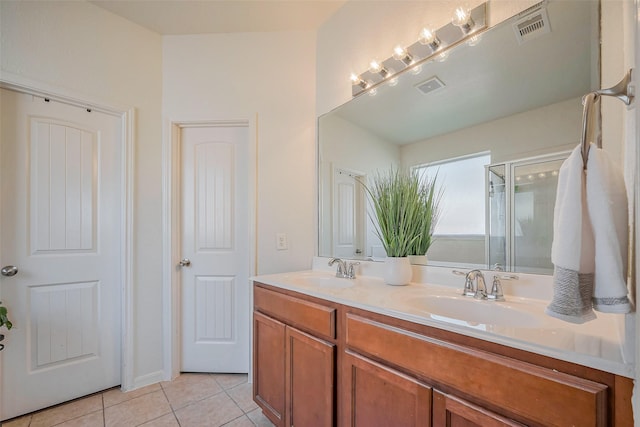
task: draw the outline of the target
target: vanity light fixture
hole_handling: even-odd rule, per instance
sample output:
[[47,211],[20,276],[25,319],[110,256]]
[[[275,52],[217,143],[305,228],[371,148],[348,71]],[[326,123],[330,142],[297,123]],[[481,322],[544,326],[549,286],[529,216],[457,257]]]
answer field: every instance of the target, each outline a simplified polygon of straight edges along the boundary
[[429,28],[424,27],[420,33],[419,41],[421,44],[429,46],[429,47],[433,53],[439,48],[441,44],[441,40],[437,37],[436,32],[429,29]]
[[399,45],[394,48],[393,57],[395,59],[402,62],[406,65],[410,65],[413,61],[413,57],[406,49]]
[[468,10],[460,5],[455,11],[452,19],[452,23],[456,26],[460,28],[465,35],[469,34],[473,29],[475,23]]
[[439,61],[446,60],[448,53],[448,49],[465,42],[473,43],[478,41],[475,37],[478,33],[487,28],[487,1],[470,10],[460,7],[456,9],[453,20],[442,27],[435,29],[425,27],[421,32],[417,41],[406,48],[401,46],[395,48],[391,57],[381,61],[377,60],[371,61],[369,69],[358,75],[352,75],[352,96],[356,96],[366,91],[371,92],[379,85],[385,83],[394,84],[401,73],[409,70],[414,74],[419,74],[422,68],[422,64],[431,59]]
[[368,86],[367,82],[366,82],[359,76],[353,73],[352,72],[350,79],[352,83],[353,86],[357,86],[363,89],[363,90],[367,88]]
[[380,75],[383,79],[387,77],[390,73],[389,69],[388,69],[380,62],[375,59],[370,62],[370,64],[369,71],[374,74],[376,73]]

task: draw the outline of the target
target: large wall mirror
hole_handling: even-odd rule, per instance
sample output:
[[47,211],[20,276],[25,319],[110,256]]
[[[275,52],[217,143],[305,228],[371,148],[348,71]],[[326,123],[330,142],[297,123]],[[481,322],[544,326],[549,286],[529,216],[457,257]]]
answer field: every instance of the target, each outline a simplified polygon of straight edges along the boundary
[[[547,274],[552,274],[550,255],[553,214],[558,168],[570,150],[579,143],[582,109],[581,96],[600,87],[599,6],[598,1],[550,1],[515,16],[484,32],[479,38],[455,47],[444,57],[424,63],[397,76],[397,80],[378,87],[375,94],[364,93],[319,118],[318,132],[319,160],[319,255],[381,260],[386,256],[373,230],[363,189],[357,182],[392,167],[415,168],[438,174],[438,181],[444,188],[441,219],[435,231],[435,242],[427,253],[428,265],[492,268],[497,264],[506,270]],[[523,38],[518,36],[515,26],[532,19],[544,19],[544,26]]]

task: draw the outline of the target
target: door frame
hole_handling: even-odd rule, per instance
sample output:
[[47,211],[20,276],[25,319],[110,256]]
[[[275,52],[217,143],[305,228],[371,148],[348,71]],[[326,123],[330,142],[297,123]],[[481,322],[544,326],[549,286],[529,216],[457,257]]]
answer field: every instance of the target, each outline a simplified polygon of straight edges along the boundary
[[135,108],[98,101],[91,101],[81,95],[68,90],[62,91],[58,88],[8,73],[3,72],[0,78],[0,88],[10,90],[29,95],[50,99],[54,101],[119,117],[121,122],[121,189],[121,203],[120,214],[121,224],[120,263],[121,269],[120,273],[121,327],[120,333],[121,341],[121,389],[125,391],[135,388],[134,371],[134,345],[133,341],[134,331],[133,300],[133,246],[132,242],[133,214],[133,195],[134,183],[133,178],[134,152],[136,124],[136,113]]
[[[181,271],[175,267],[180,258],[181,224],[181,129],[191,127],[239,126],[248,128],[249,147],[248,194],[248,242],[250,271],[247,272],[249,277],[255,275],[257,260],[257,241],[256,234],[257,212],[257,115],[251,118],[229,119],[165,119],[163,145],[163,306],[163,352],[164,380],[169,381],[180,375],[181,357],[181,326],[182,322],[181,301]],[[253,297],[251,292],[249,311],[253,312]],[[250,328],[248,340],[253,338],[252,322]],[[250,357],[249,370],[251,375],[252,357]]]

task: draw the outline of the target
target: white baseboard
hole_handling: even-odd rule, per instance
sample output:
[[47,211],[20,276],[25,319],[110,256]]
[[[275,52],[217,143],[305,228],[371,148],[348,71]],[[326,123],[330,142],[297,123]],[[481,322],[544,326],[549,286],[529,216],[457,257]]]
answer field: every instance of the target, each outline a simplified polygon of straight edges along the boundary
[[134,378],[132,389],[122,391],[130,391],[163,381],[164,381],[164,372],[161,370],[154,372],[141,376]]

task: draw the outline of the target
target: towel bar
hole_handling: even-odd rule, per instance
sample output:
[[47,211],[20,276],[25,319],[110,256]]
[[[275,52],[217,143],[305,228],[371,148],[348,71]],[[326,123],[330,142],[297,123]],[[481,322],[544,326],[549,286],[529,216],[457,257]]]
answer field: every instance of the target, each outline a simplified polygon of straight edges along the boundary
[[[584,168],[586,171],[588,156],[590,142],[588,138],[589,125],[593,125],[590,119],[590,115],[594,107],[595,103],[599,100],[600,96],[612,96],[618,98],[627,105],[630,105],[634,98],[632,87],[630,85],[633,69],[630,69],[619,83],[610,88],[602,89],[586,94],[583,98],[583,107],[582,130],[581,151]],[[596,141],[598,148],[601,148],[601,139],[598,137]],[[599,121],[597,124],[599,128],[602,126]],[[601,132],[601,129],[598,130],[598,136]]]

